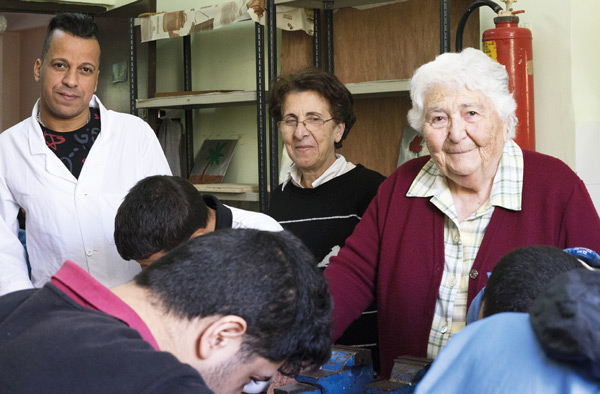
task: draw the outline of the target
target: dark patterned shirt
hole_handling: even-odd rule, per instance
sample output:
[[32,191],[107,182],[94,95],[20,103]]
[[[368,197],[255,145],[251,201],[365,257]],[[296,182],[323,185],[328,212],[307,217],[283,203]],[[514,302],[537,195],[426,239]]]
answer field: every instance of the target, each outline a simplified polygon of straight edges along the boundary
[[101,129],[100,114],[98,108],[90,107],[90,121],[80,129],[68,132],[58,132],[51,130],[40,124],[43,132],[45,141],[48,148],[54,152],[76,179],[78,178],[89,152]]

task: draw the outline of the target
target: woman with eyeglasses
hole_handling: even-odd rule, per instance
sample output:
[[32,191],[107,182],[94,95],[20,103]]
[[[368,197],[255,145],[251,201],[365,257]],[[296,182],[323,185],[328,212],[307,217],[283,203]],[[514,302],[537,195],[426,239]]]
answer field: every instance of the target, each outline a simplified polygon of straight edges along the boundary
[[[356,120],[351,92],[333,74],[313,68],[309,68],[287,75],[278,77],[270,86],[270,114],[277,121],[286,150],[293,163],[289,169],[286,179],[271,193],[269,212],[283,227],[298,236],[314,254],[321,268],[327,267],[330,257],[336,255],[361,218],[385,177],[377,172],[370,170],[359,164],[350,163],[337,152]],[[344,344],[374,344],[377,338],[376,313],[372,312],[358,321],[338,342]]]

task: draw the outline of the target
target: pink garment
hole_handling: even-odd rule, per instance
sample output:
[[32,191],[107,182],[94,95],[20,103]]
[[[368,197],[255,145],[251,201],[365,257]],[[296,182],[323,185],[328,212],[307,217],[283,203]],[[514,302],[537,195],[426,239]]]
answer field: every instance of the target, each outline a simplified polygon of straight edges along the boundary
[[155,350],[160,351],[159,346],[147,326],[137,313],[112,292],[97,281],[74,262],[67,260],[56,274],[51,278],[51,283],[81,305],[90,309],[100,311],[110,315],[118,319],[139,332],[143,339],[150,343]]

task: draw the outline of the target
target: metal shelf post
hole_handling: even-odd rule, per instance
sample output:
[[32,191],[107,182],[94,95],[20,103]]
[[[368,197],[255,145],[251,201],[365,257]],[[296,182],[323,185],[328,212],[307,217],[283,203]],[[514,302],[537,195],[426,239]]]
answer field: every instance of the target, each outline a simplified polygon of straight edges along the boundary
[[[276,8],[274,0],[267,0],[267,17],[268,41],[269,77],[269,85],[274,80],[277,75],[277,41],[276,18]],[[271,190],[275,189],[279,183],[279,167],[278,152],[279,148],[278,137],[278,130],[277,125],[273,117],[269,117],[269,131],[270,175],[270,184]]]
[[259,23],[255,23],[255,37],[256,59],[256,80],[257,102],[257,134],[258,156],[259,205],[260,212],[267,213],[268,190],[267,183],[267,176],[266,127],[265,81],[264,80],[265,74],[264,65],[265,67],[264,54],[264,27]]

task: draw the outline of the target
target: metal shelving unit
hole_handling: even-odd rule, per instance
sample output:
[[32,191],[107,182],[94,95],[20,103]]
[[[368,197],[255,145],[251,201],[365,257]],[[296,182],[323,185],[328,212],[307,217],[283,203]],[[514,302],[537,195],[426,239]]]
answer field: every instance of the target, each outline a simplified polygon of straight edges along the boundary
[[[244,105],[257,105],[257,128],[259,185],[231,185],[217,192],[222,199],[249,201],[258,201],[260,212],[266,212],[267,206],[269,184],[274,189],[278,183],[278,132],[274,120],[269,117],[269,126],[270,132],[267,140],[266,127],[266,96],[264,34],[264,27],[256,22],[255,27],[256,73],[257,90],[198,93],[191,93],[191,61],[190,36],[184,37],[184,81],[186,94],[142,99],[137,99],[137,89],[132,92],[132,112],[141,109],[184,109],[186,113],[185,149],[188,175],[193,165],[193,132],[192,109],[199,108]],[[267,0],[267,16],[269,80],[273,79],[277,70],[276,13],[276,6],[287,6],[324,10],[323,23],[326,27],[322,30],[320,12],[315,12],[315,21],[313,43],[313,64],[319,68],[324,62],[324,69],[334,73],[333,54],[333,9],[383,3],[389,1],[347,0]],[[387,97],[408,96],[409,80],[389,80],[387,81],[372,81],[347,84],[348,89],[356,98]],[[450,0],[440,0],[440,53],[450,51],[450,19],[449,8]],[[135,45],[134,31],[132,27],[130,34],[132,57],[132,85],[136,82],[134,61]],[[199,185],[199,190],[210,193],[213,186]],[[321,34],[325,35],[325,45],[321,48]],[[267,163],[271,171],[268,179]],[[266,154],[268,144],[270,155]]]
[[130,31],[132,67],[131,72],[131,102],[136,104],[131,108],[132,114],[141,109],[185,109],[185,127],[183,143],[184,147],[186,168],[184,169],[186,177],[190,174],[194,163],[193,128],[193,110],[200,108],[210,108],[226,106],[247,105],[256,105],[257,113],[257,132],[259,185],[237,184],[215,185],[196,185],[198,190],[208,193],[213,193],[220,199],[232,201],[258,201],[260,212],[266,212],[268,197],[268,186],[266,176],[267,150],[266,125],[266,107],[264,79],[264,26],[255,22],[256,85],[258,89],[251,91],[225,91],[202,93],[192,92],[192,72],[191,39],[189,35],[183,37],[183,58],[184,90],[179,94],[172,94],[144,99],[137,98],[137,89],[132,88],[137,81],[137,67],[135,63],[135,54],[137,42],[133,28]]

